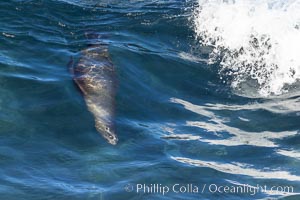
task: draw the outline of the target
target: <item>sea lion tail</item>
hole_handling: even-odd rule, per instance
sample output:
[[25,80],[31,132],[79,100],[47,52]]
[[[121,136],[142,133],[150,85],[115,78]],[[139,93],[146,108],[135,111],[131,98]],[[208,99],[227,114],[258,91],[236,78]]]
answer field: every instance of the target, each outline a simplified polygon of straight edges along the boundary
[[84,34],[87,39],[90,40],[97,40],[101,39],[101,35],[93,31],[86,31]]
[[104,33],[100,34],[94,31],[86,31],[84,34],[87,40],[88,40],[88,44],[89,46],[100,45],[106,45],[109,43],[106,41],[105,40],[109,38],[108,34],[102,34]]

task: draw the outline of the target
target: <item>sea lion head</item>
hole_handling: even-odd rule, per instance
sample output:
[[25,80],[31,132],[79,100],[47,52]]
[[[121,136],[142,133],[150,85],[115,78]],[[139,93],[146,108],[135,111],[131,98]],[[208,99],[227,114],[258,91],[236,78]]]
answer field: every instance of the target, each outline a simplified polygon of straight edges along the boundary
[[96,120],[96,124],[95,126],[98,132],[100,132],[102,135],[110,144],[115,145],[117,144],[118,140],[118,139],[115,133],[115,129],[113,125],[114,124],[104,123],[101,121]]

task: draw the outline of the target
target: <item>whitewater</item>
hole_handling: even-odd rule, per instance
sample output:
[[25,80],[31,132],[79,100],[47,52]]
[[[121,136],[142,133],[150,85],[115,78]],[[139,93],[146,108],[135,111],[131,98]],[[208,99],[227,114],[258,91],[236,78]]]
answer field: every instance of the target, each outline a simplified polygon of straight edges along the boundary
[[209,64],[220,64],[219,73],[221,79],[232,87],[233,91],[240,93],[247,93],[258,96],[267,97],[281,95],[295,89],[299,83],[300,75],[300,0],[231,0],[198,0],[198,4],[194,10],[192,20],[197,38],[201,46],[208,46],[212,47],[209,58]]

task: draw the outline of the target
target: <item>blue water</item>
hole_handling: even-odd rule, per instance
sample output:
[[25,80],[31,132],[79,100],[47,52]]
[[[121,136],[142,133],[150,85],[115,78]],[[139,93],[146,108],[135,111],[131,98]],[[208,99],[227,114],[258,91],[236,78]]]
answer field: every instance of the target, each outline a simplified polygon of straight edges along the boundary
[[[224,199],[228,200],[243,199],[300,199],[300,98],[299,89],[281,96],[272,98],[249,98],[235,94],[228,84],[223,83],[218,74],[218,65],[207,65],[205,61],[208,56],[206,48],[198,45],[190,19],[195,2],[178,0],[151,0],[147,1],[131,0],[98,1],[60,0],[11,0],[0,2],[0,173],[0,200],[32,200],[65,199],[96,200],[142,199]],[[85,31],[94,31],[103,36],[103,40],[109,44],[109,52],[118,73],[118,83],[116,125],[119,141],[116,146],[109,145],[95,130],[93,116],[88,112],[83,97],[73,82],[67,66],[71,58],[78,57],[80,51],[92,42],[84,37]],[[288,186],[294,190],[289,193],[274,193],[261,190],[254,194],[249,192],[222,192],[221,186],[237,187],[244,184],[255,186],[266,186],[268,190],[273,186]],[[191,184],[200,188],[198,192],[182,192],[170,191],[166,193],[137,190],[138,184],[160,184],[171,189],[176,184],[184,185]],[[215,185],[221,188],[220,192],[214,190]]]

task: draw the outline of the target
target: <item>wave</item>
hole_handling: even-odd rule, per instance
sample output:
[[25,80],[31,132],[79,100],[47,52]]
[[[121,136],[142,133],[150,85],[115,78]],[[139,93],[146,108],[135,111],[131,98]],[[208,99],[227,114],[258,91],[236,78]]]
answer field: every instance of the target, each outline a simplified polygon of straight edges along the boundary
[[[246,105],[243,107],[237,108],[240,106],[232,106],[230,109],[230,106],[222,105],[223,106],[209,104],[204,106],[200,105],[193,104],[190,102],[181,99],[175,98],[171,98],[170,102],[181,105],[187,110],[205,117],[211,119],[207,122],[202,120],[200,121],[186,121],[186,125],[190,127],[195,127],[210,133],[229,133],[231,136],[228,138],[224,137],[223,135],[216,139],[211,139],[197,138],[198,140],[212,144],[216,145],[235,146],[244,145],[248,145],[260,147],[279,147],[274,140],[282,140],[283,138],[290,137],[297,135],[299,132],[294,130],[290,131],[284,131],[274,132],[266,130],[262,131],[248,131],[228,124],[229,120],[225,117],[219,116],[212,111],[220,110],[220,108],[226,110],[249,110],[247,109],[254,110],[259,108],[259,106],[253,105]],[[249,119],[243,118],[239,120],[245,121],[249,121]],[[276,109],[269,105],[273,110]]]
[[227,164],[211,161],[205,161],[193,159],[182,157],[175,157],[171,156],[171,159],[173,159],[177,161],[182,163],[187,164],[198,167],[207,167],[225,173],[237,175],[237,174],[242,175],[250,176],[254,178],[261,179],[280,179],[292,181],[299,181],[300,177],[296,175],[291,174],[290,172],[276,170],[278,171],[265,171],[253,168],[253,166],[247,164],[235,162],[233,163],[227,163]]
[[193,20],[194,28],[197,38],[202,46],[209,46],[213,47],[209,60],[209,64],[220,63],[220,77],[225,83],[229,83],[236,92],[243,92],[253,90],[260,96],[266,97],[272,95],[280,95],[287,92],[291,89],[297,87],[300,77],[300,58],[298,54],[300,51],[300,0],[235,0],[198,0],[198,6],[194,9]]

